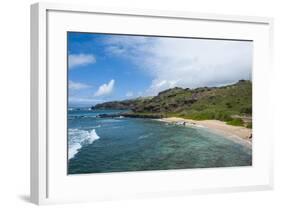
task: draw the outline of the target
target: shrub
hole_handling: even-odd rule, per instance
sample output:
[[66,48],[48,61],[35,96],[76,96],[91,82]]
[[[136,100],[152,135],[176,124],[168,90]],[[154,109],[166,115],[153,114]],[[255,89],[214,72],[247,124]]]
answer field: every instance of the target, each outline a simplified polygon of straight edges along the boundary
[[246,128],[248,128],[252,129],[252,122],[248,123],[247,122]]
[[245,114],[252,114],[252,107],[251,106],[249,107],[245,107],[241,108],[240,113]]
[[221,112],[217,112],[215,115],[214,119],[224,121],[228,121],[232,120],[232,119],[228,113],[220,111]]
[[235,126],[243,126],[244,124],[243,120],[240,118],[235,118],[227,122],[227,124]]

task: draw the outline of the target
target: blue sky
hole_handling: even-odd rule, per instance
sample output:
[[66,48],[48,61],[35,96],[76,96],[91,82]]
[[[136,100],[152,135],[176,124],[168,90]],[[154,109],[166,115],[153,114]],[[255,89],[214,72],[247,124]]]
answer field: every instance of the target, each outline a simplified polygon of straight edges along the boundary
[[101,34],[68,32],[68,71],[69,93],[69,106],[89,106],[108,101],[130,99],[142,96],[148,96],[155,95],[161,91],[173,87],[193,88],[205,86],[219,86],[233,83],[241,79],[251,79],[252,57],[252,41],[231,41],[199,39],[177,38],[151,37]]

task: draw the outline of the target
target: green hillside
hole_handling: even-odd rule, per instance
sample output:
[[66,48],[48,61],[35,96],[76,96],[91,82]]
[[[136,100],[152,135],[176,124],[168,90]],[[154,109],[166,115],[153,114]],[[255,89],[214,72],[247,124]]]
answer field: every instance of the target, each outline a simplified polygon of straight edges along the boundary
[[148,116],[150,115],[162,117],[169,117],[174,116],[198,120],[216,119],[217,120],[225,121],[232,125],[244,125],[250,128],[251,127],[252,105],[252,85],[251,81],[241,80],[235,84],[221,87],[205,87],[193,89],[185,89],[177,87],[166,90],[161,92],[156,96],[148,98],[141,98],[130,100],[110,102],[99,104],[93,107],[93,109],[131,109],[131,115],[144,115]]

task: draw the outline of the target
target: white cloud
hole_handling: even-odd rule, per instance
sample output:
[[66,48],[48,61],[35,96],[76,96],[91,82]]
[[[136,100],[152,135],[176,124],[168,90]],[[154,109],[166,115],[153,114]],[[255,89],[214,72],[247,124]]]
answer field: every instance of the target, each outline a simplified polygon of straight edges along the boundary
[[115,80],[110,80],[109,83],[101,85],[95,94],[95,96],[103,96],[110,95],[112,92],[114,88]]
[[149,95],[158,93],[158,92],[175,86],[187,88],[192,88],[206,86],[215,86],[224,85],[236,82],[240,79],[250,79],[252,66],[252,47],[253,43],[249,41],[231,41],[219,40],[197,39],[169,38],[157,38],[129,36],[113,36],[104,40],[107,47],[107,52],[115,56],[121,57],[133,62],[141,69],[150,74],[153,80],[146,92]]
[[131,97],[135,94],[134,93],[130,91],[126,93],[126,97]]
[[78,66],[83,66],[97,62],[96,61],[96,59],[94,55],[90,54],[70,54],[68,57],[68,63],[69,69],[72,69]]
[[89,85],[77,82],[76,82],[69,80],[69,81],[68,85],[69,89],[73,90],[77,90],[89,88],[90,86]]

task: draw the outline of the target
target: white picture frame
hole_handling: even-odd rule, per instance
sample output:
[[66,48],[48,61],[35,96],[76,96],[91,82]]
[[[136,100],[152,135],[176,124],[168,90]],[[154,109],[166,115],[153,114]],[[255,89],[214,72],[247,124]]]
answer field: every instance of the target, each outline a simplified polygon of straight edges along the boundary
[[[43,204],[106,200],[135,197],[134,198],[221,192],[262,190],[273,189],[273,161],[272,152],[273,148],[270,124],[272,120],[269,109],[272,105],[268,93],[270,89],[272,53],[272,38],[273,18],[251,17],[182,12],[127,9],[101,8],[85,5],[58,4],[48,3],[38,3],[31,6],[31,202],[38,204]],[[73,176],[68,176],[65,169],[66,163],[65,157],[66,141],[66,126],[64,122],[66,116],[65,112],[60,111],[66,103],[66,67],[66,48],[65,31],[77,30],[87,32],[109,32],[113,33],[167,35],[231,39],[249,39],[254,41],[253,85],[254,121],[253,134],[255,138],[253,142],[253,166],[249,168],[242,167],[232,168],[216,168],[189,170],[153,171],[124,173],[93,174]],[[172,22],[174,31],[167,32],[164,25],[168,22]],[[181,28],[185,24],[190,24],[189,32]],[[54,98],[61,107],[54,108],[53,103]],[[92,28],[95,21],[100,22],[99,26]],[[56,76],[54,76],[54,68],[56,68]],[[57,142],[54,146],[54,137]],[[148,27],[143,29],[145,23]],[[207,27],[209,33],[205,32]],[[158,29],[155,24],[159,25]]]

